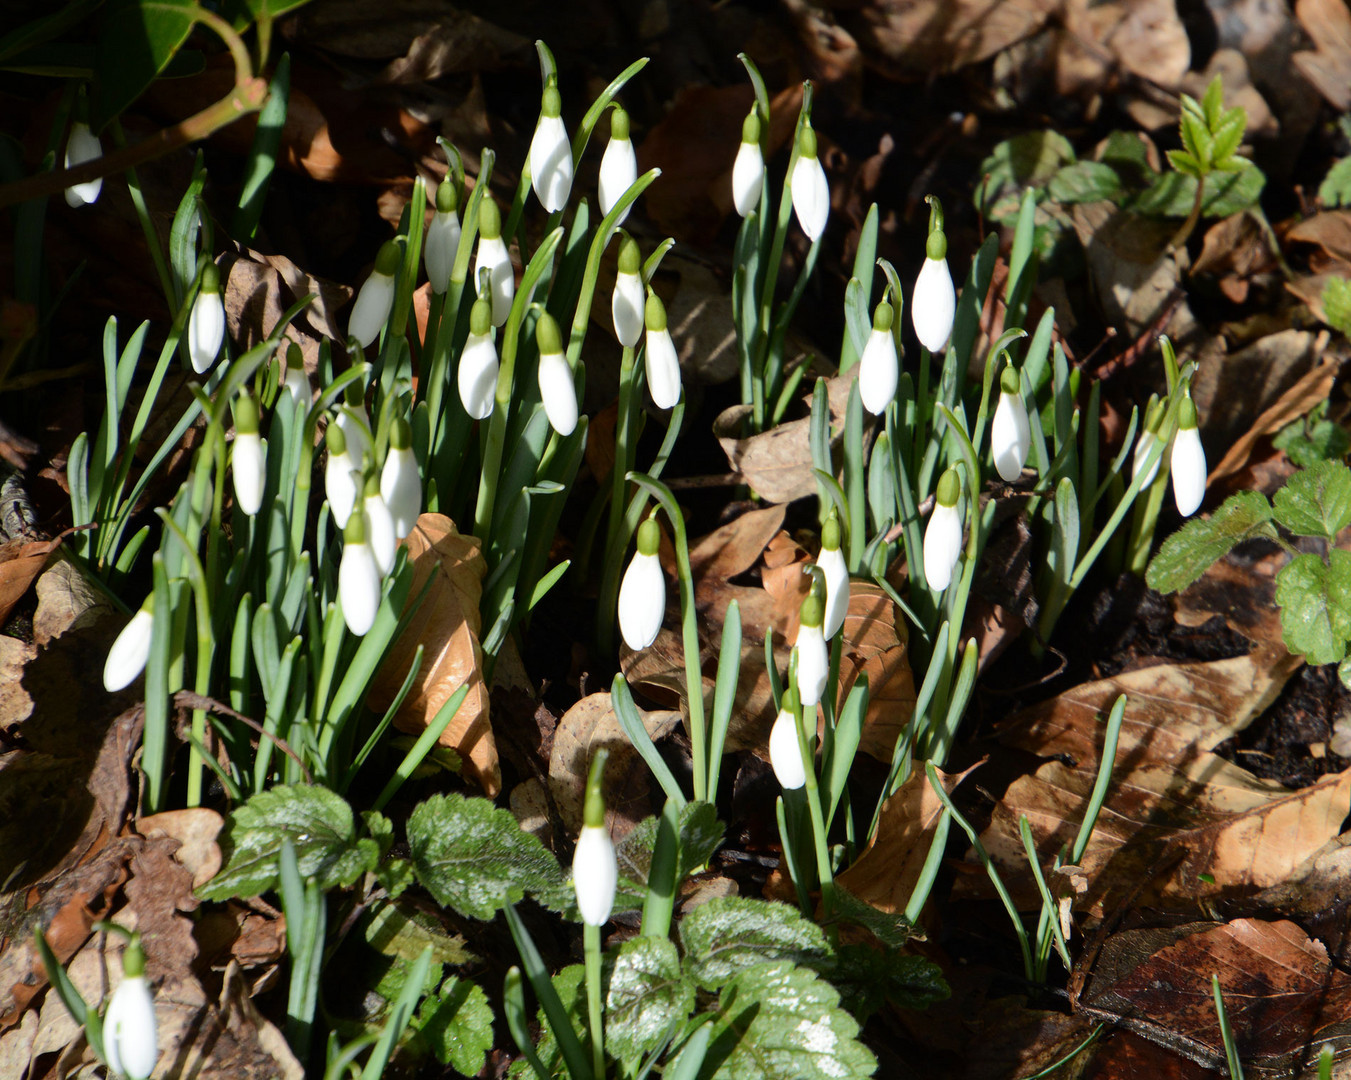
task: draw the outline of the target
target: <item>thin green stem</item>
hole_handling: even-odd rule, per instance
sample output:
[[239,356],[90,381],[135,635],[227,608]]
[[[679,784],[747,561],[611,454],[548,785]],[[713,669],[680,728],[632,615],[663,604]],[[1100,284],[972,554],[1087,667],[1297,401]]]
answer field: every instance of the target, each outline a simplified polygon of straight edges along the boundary
[[601,989],[601,927],[587,924],[584,928],[585,975],[587,987],[588,1011],[590,1024],[593,1074],[596,1080],[603,1080],[605,1073]]

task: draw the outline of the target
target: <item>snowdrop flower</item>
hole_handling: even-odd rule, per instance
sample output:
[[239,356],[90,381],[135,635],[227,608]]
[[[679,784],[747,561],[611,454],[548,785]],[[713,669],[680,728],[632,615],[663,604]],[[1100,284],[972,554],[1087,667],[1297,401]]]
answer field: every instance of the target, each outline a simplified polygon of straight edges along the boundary
[[637,546],[635,554],[624,574],[618,597],[618,618],[621,634],[626,645],[636,651],[646,648],[653,643],[661,628],[666,607],[666,586],[658,555],[660,531],[654,515],[643,520],[637,531]]
[[[1154,447],[1160,444],[1158,432],[1163,417],[1164,409],[1163,402],[1153,401],[1147,410],[1144,428],[1139,437],[1133,452],[1132,465],[1133,474],[1138,474]],[[1141,490],[1152,484],[1158,473],[1164,454],[1160,452],[1141,480]]]
[[912,298],[912,322],[917,336],[925,348],[936,354],[943,350],[951,333],[955,315],[956,296],[953,283],[946,261],[947,240],[944,234],[941,205],[935,196],[928,196],[931,207],[930,231],[926,243],[926,258],[916,281]]
[[381,576],[388,575],[393,569],[397,547],[397,540],[393,518],[380,490],[380,481],[373,469],[365,478],[363,504],[369,545]]
[[390,444],[381,475],[380,491],[392,517],[396,537],[401,539],[409,535],[415,526],[421,509],[422,487],[417,459],[411,445],[411,429],[407,420],[401,417],[393,421],[390,431]]
[[641,254],[637,241],[625,234],[620,245],[616,281],[612,295],[612,316],[616,337],[621,345],[627,348],[636,346],[644,329],[644,314],[645,308],[644,289],[641,274]]
[[561,436],[571,435],[578,422],[578,406],[573,373],[563,352],[560,330],[556,320],[545,311],[538,318],[535,329],[536,342],[539,355],[537,378],[542,401],[551,426]]
[[681,380],[679,363],[675,347],[667,326],[667,314],[663,303],[655,293],[649,290],[645,306],[646,346],[644,354],[647,386],[653,401],[659,408],[669,409],[675,406],[679,400],[681,392]]
[[958,510],[960,483],[957,471],[949,467],[942,475],[936,489],[935,504],[925,531],[922,547],[926,580],[931,590],[941,592],[948,588],[961,553],[963,522]]
[[1197,425],[1197,411],[1190,396],[1184,396],[1179,409],[1179,428],[1174,438],[1170,462],[1173,490],[1178,512],[1184,517],[1189,517],[1198,510],[1206,494],[1207,464]]
[[552,78],[543,91],[540,115],[530,148],[528,161],[533,189],[545,210],[551,213],[561,211],[566,205],[573,181],[573,163],[571,147],[566,127],[561,117],[561,99],[555,82]]
[[432,221],[428,226],[424,249],[424,263],[429,283],[436,294],[443,294],[447,290],[460,240],[462,229],[458,214],[458,193],[453,179],[449,175],[438,187],[435,200],[436,210]]
[[793,208],[800,226],[809,239],[815,243],[823,234],[830,209],[830,189],[825,173],[817,155],[817,135],[807,122],[799,134],[798,144],[799,156],[793,169],[790,187]]
[[899,360],[893,330],[894,311],[890,303],[884,300],[875,309],[872,330],[865,345],[859,366],[858,380],[862,404],[872,415],[881,415],[895,398],[899,376]]
[[134,935],[123,953],[123,978],[114,991],[102,1021],[104,1049],[107,1064],[112,1073],[121,1075],[133,1080],[144,1080],[153,1072],[158,1056],[157,1029],[153,997],[144,973],[145,959],[138,935]]
[[293,400],[297,416],[302,418],[306,416],[312,402],[313,392],[305,369],[302,351],[297,343],[292,342],[288,347],[283,385]]
[[1019,479],[1030,449],[1031,439],[1030,422],[1022,394],[1019,373],[1010,363],[1006,362],[1000,380],[1000,398],[992,421],[991,434],[992,450],[997,472],[1006,483],[1013,483]]
[[202,374],[209,370],[216,360],[224,340],[225,314],[221,295],[219,267],[213,262],[209,261],[203,266],[200,287],[189,318],[188,331],[188,352],[195,373]]
[[470,319],[470,332],[460,357],[457,378],[460,400],[466,412],[472,419],[481,420],[490,416],[493,410],[499,371],[499,358],[492,336],[492,313],[491,302],[483,297],[473,303]]
[[820,702],[829,675],[829,655],[823,630],[825,605],[822,597],[814,584],[812,591],[803,602],[800,609],[800,624],[795,645],[798,656],[796,685],[803,709],[814,709]]
[[769,745],[770,761],[777,780],[785,790],[794,790],[802,788],[807,780],[799,736],[799,724],[796,714],[796,688],[788,687],[784,692],[777,717],[771,730]]
[[381,599],[382,574],[369,539],[368,523],[363,509],[357,508],[348,518],[344,531],[344,543],[339,570],[339,601],[347,628],[355,636],[364,636],[373,626]]
[[[67,169],[101,158],[102,148],[100,140],[91,130],[87,123],[77,120],[71,126],[67,141],[64,164]],[[93,203],[98,199],[102,185],[102,177],[74,185],[65,189],[65,197],[69,206],[74,208]]]
[[378,252],[373,270],[360,289],[349,320],[349,335],[357,340],[363,349],[375,341],[388,321],[392,309],[395,292],[395,277],[399,261],[399,250],[395,241],[386,241]]
[[261,507],[266,478],[266,444],[259,435],[259,416],[257,404],[245,389],[235,400],[233,410],[236,434],[233,444],[231,463],[235,502],[239,509],[249,517],[255,516]]
[[501,223],[500,210],[490,196],[484,198],[480,206],[479,239],[473,280],[478,281],[481,271],[488,270],[489,274],[493,326],[500,326],[505,323],[510,311],[515,291],[514,273],[509,255],[501,236]]
[[733,203],[737,213],[744,218],[758,208],[765,178],[765,165],[760,142],[761,126],[757,108],[753,106],[743,123],[741,141],[732,172],[732,189]]
[[596,752],[588,775],[584,805],[583,824],[575,849],[573,863],[573,883],[579,910],[585,925],[601,927],[610,917],[617,885],[618,873],[616,853],[605,823],[605,805],[602,790],[602,779],[608,752],[602,748]]
[[354,467],[360,467],[364,459],[371,451],[372,445],[371,426],[365,404],[365,391],[358,381],[354,380],[346,385],[344,392],[344,402],[337,412],[336,421],[347,440],[348,454]]
[[344,528],[348,522],[356,502],[358,492],[356,482],[353,477],[357,467],[348,451],[348,443],[341,426],[336,420],[331,420],[327,427],[326,440],[328,455],[325,470],[325,492],[335,524],[340,528]]
[[106,691],[116,692],[130,685],[141,673],[147,664],[150,650],[153,621],[153,594],[149,594],[140,608],[118,635],[109,651],[105,664],[103,679]]
[[833,508],[822,529],[822,546],[817,562],[824,575],[826,589],[825,612],[823,628],[824,636],[827,640],[832,639],[842,626],[848,608],[850,596],[850,579],[841,548],[841,530],[838,515]]
[[[637,159],[630,137],[630,126],[628,114],[622,107],[616,106],[611,115],[610,138],[602,159],[599,176],[599,205],[602,216],[608,215],[625,193],[637,181]],[[618,217],[616,225],[622,224],[629,214],[631,207],[625,209]]]

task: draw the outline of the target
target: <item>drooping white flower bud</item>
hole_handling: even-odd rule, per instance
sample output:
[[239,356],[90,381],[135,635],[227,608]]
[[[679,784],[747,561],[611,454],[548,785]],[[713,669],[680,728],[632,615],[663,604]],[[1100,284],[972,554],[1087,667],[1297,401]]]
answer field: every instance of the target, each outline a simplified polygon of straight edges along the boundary
[[823,234],[830,210],[830,189],[824,170],[817,155],[817,136],[809,124],[804,124],[798,139],[799,156],[794,166],[790,183],[793,208],[800,226],[809,239],[815,243]]
[[502,326],[509,316],[515,292],[515,279],[510,257],[501,235],[501,222],[500,211],[490,196],[485,196],[480,206],[479,240],[475,262],[474,281],[478,281],[481,271],[487,269],[489,273],[493,326]]
[[612,318],[616,336],[622,347],[636,347],[644,328],[645,295],[641,274],[641,254],[638,244],[632,237],[625,235],[621,241],[616,281],[612,296]]
[[578,422],[578,406],[573,373],[564,353],[558,323],[545,311],[536,322],[535,335],[539,355],[538,368],[538,383],[543,404],[551,426],[561,436],[571,435]]
[[655,516],[648,516],[640,525],[637,532],[637,550],[623,576],[618,599],[618,621],[623,640],[630,649],[637,651],[648,647],[654,642],[662,626],[666,603],[666,586],[658,555],[660,532]]
[[[1158,432],[1164,413],[1164,404],[1160,401],[1153,401],[1147,410],[1144,426],[1137,440],[1132,457],[1132,475],[1138,474],[1148,459],[1151,452],[1160,442]],[[1158,474],[1163,455],[1162,450],[1150,466],[1141,481],[1141,490],[1151,485]]]
[[1189,517],[1198,510],[1205,496],[1207,476],[1207,463],[1197,424],[1197,411],[1190,396],[1185,396],[1180,404],[1178,430],[1174,438],[1171,459],[1171,475],[1175,501],[1179,513],[1184,517]]
[[671,409],[678,403],[681,392],[681,379],[679,361],[667,324],[667,314],[663,303],[655,293],[649,290],[645,306],[646,346],[644,353],[647,386],[653,401],[660,409]]
[[829,673],[829,653],[823,630],[825,604],[815,585],[800,607],[800,623],[795,644],[797,655],[797,691],[804,709],[812,709],[819,704],[826,685]]
[[[72,124],[67,140],[64,165],[66,170],[103,157],[101,142],[85,122],[77,120]],[[93,203],[98,199],[102,185],[102,177],[74,185],[65,189],[65,197],[69,206],[74,208]]]
[[583,812],[583,824],[574,853],[573,866],[573,883],[579,910],[583,920],[589,926],[602,926],[609,918],[612,909],[618,881],[618,868],[615,850],[605,823],[605,805],[602,788],[603,774],[609,751],[601,747],[593,758],[587,780]]
[[895,398],[899,377],[899,361],[893,329],[894,312],[891,304],[884,300],[877,305],[874,314],[873,325],[860,360],[858,378],[861,402],[872,415],[881,415]]
[[953,571],[960,557],[963,534],[963,523],[958,508],[960,481],[955,469],[949,468],[941,476],[935,493],[935,504],[925,531],[922,547],[926,581],[933,592],[943,592],[951,583]]
[[349,320],[349,335],[357,340],[363,349],[375,341],[388,321],[393,305],[395,293],[395,277],[399,262],[399,250],[395,241],[387,241],[380,248],[371,274],[361,286]]
[[492,336],[490,300],[481,298],[476,300],[471,311],[469,334],[459,360],[457,382],[460,399],[465,411],[472,419],[481,420],[491,415],[495,402],[495,395],[499,372],[499,358]]
[[393,518],[387,505],[380,492],[380,481],[373,469],[365,478],[363,504],[368,541],[381,576],[388,575],[393,569],[397,547],[397,540]]
[[802,751],[799,740],[798,725],[795,709],[797,690],[789,686],[784,692],[778,714],[771,730],[769,745],[770,761],[777,780],[785,790],[801,789],[807,781]]
[[233,411],[236,432],[231,455],[231,466],[236,506],[249,517],[255,516],[261,507],[266,480],[266,443],[260,438],[258,407],[246,389],[234,400]]
[[1019,479],[1031,447],[1031,431],[1029,418],[1022,394],[1019,375],[1010,362],[1006,363],[1000,378],[1000,396],[992,422],[991,433],[992,452],[998,473],[1005,482],[1012,483]]
[[313,399],[313,393],[305,367],[302,351],[298,344],[292,342],[287,349],[286,366],[283,384],[294,403],[297,416],[302,418],[307,415]]
[[829,641],[841,628],[848,609],[850,597],[850,577],[841,548],[841,529],[837,513],[833,508],[822,529],[822,545],[817,564],[823,572],[826,588],[826,597],[823,629],[825,638]]
[[150,651],[153,622],[153,594],[150,594],[116,638],[107,655],[103,677],[105,689],[110,692],[116,692],[130,685],[143,671],[148,661]]
[[761,127],[757,108],[753,106],[743,123],[741,141],[733,167],[732,178],[733,205],[740,217],[745,218],[759,206],[765,175],[765,164],[760,143]]
[[146,1080],[154,1070],[158,1056],[158,1033],[153,997],[144,972],[145,960],[138,934],[133,936],[123,953],[123,978],[114,991],[102,1021],[104,1052],[109,1069],[115,1074],[134,1080]]
[[373,626],[381,599],[382,574],[368,538],[367,522],[363,509],[357,508],[350,515],[344,529],[344,542],[339,571],[338,593],[343,616],[348,630],[355,636],[364,636]]
[[325,468],[325,491],[335,525],[343,529],[347,524],[357,500],[358,490],[354,474],[358,473],[357,463],[353,461],[348,451],[348,443],[341,426],[334,420],[330,420],[326,432],[327,460]]
[[221,293],[219,267],[209,260],[203,267],[200,287],[189,318],[188,331],[188,352],[194,371],[199,374],[205,373],[215,363],[224,339],[225,315]]
[[[627,112],[616,105],[611,114],[610,138],[602,159],[599,175],[599,205],[602,216],[607,215],[637,179],[637,159],[630,136],[630,124]],[[618,218],[616,224],[622,224],[629,214],[630,206]]]
[[458,214],[458,193],[453,179],[449,174],[438,187],[436,195],[436,211],[431,222],[428,226],[424,248],[424,263],[429,283],[436,294],[443,294],[447,291],[462,231],[461,223]]
[[573,164],[571,147],[566,127],[561,117],[561,99],[555,82],[551,80],[543,91],[540,117],[530,147],[528,162],[533,190],[546,211],[552,213],[563,210],[567,202],[573,181]]
[[391,516],[396,537],[401,539],[409,535],[415,526],[421,509],[422,487],[417,459],[411,444],[411,429],[407,420],[401,417],[394,420],[390,430],[390,444],[382,472],[380,490]]
[[372,431],[365,403],[365,390],[357,379],[345,385],[344,400],[336,415],[336,422],[347,439],[347,452],[355,468],[360,468],[372,448]]
[[917,278],[912,298],[911,312],[913,325],[917,336],[925,348],[936,354],[943,350],[951,334],[955,317],[956,297],[954,285],[946,261],[947,242],[944,234],[941,205],[935,196],[929,196],[931,211],[930,229],[926,243],[926,259]]

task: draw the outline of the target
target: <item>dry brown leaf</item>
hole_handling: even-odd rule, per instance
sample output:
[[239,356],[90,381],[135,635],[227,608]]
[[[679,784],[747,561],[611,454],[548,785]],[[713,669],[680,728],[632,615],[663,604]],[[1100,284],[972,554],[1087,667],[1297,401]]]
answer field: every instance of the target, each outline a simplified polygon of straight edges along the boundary
[[218,812],[205,808],[188,808],[183,810],[167,811],[139,819],[136,824],[140,834],[152,841],[162,836],[178,842],[179,846],[173,853],[174,859],[190,873],[192,889],[198,889],[213,878],[222,865],[222,855],[216,839],[224,822]]
[[1069,0],[1062,11],[1065,27],[1057,60],[1061,75],[1060,84],[1064,88],[1068,82],[1100,84],[1121,68],[1155,84],[1170,87],[1177,86],[1191,65],[1190,41],[1172,0]]
[[1343,113],[1351,108],[1351,14],[1343,0],[1296,0],[1295,13],[1301,25],[1315,45],[1315,50],[1296,53],[1293,58],[1296,67],[1330,103]]
[[850,598],[841,632],[843,639],[837,709],[841,707],[858,679],[866,675],[869,687],[869,700],[858,750],[880,761],[890,763],[897,742],[913,715],[916,693],[908,653],[908,629],[895,604],[880,587],[868,582],[853,581],[850,588]]
[[1206,231],[1202,251],[1192,268],[1193,275],[1203,273],[1215,276],[1220,289],[1231,302],[1241,304],[1246,301],[1252,277],[1273,265],[1273,255],[1266,231],[1251,212],[1247,211],[1221,220]]
[[1148,220],[1121,210],[1110,201],[1073,205],[1071,215],[1076,233],[1084,248],[1090,277],[1096,297],[1109,323],[1118,326],[1133,338],[1145,332],[1167,309],[1179,287],[1180,273],[1177,261],[1168,249],[1175,227],[1172,223]]
[[1222,616],[1229,628],[1247,637],[1263,652],[1272,657],[1286,655],[1286,650],[1278,607],[1275,602],[1275,575],[1289,562],[1289,555],[1280,550],[1257,560],[1238,565],[1229,557],[1220,560],[1207,569],[1201,578],[1177,595],[1173,618],[1179,625],[1190,627],[1201,626],[1216,615]]
[[[582,698],[564,714],[555,732],[549,764],[549,787],[563,824],[573,836],[580,831],[586,782],[593,756],[602,746],[611,752],[602,785],[606,798],[606,820],[613,839],[619,840],[650,812],[652,774],[619,725],[607,691]],[[670,711],[638,712],[654,743],[669,734],[680,721],[680,713]]]
[[415,684],[393,720],[400,730],[417,735],[432,722],[440,708],[463,683],[469,682],[470,690],[438,742],[457,751],[464,762],[465,773],[493,797],[502,787],[496,746],[489,721],[489,698],[482,672],[479,607],[482,581],[486,568],[477,539],[460,534],[449,517],[425,512],[405,542],[415,572],[409,595],[410,606],[427,586],[426,595],[404,632],[391,647],[371,686],[370,703],[378,712],[392,702],[409,671],[417,646],[424,646],[424,660]]
[[1328,776],[1299,792],[1259,778],[1212,753],[1212,748],[1246,726],[1270,704],[1300,661],[1257,654],[1209,663],[1163,664],[1080,686],[1017,716],[1000,734],[1001,742],[1049,758],[1034,774],[1015,779],[997,804],[982,840],[1021,900],[1034,905],[1035,892],[1018,832],[1019,817],[1026,814],[1045,862],[1074,839],[1095,779],[1106,713],[1118,695],[1127,694],[1128,702],[1108,797],[1080,865],[1090,884],[1080,906],[1098,914],[1145,883],[1141,901],[1247,895],[1278,883],[1338,832],[1351,804],[1351,772]]
[[45,648],[55,639],[67,631],[90,625],[113,610],[107,594],[95,588],[84,574],[71,562],[60,559],[39,577],[35,586],[38,602],[33,619],[33,642],[40,648]]
[[31,541],[10,541],[0,544],[0,623],[7,622],[10,613],[44,569],[51,554],[60,544],[60,538],[53,540]]
[[[1256,424],[1262,413],[1278,404],[1284,395],[1305,376],[1319,367],[1321,352],[1318,335],[1305,331],[1290,329],[1263,337],[1240,351],[1223,357],[1220,363],[1202,364],[1193,383],[1193,394],[1200,416],[1203,441],[1210,446],[1231,446]],[[1233,387],[1243,387],[1243,393],[1233,393]]]
[[690,550],[690,562],[694,583],[696,610],[716,627],[721,627],[726,609],[732,600],[736,600],[740,609],[744,636],[754,639],[763,639],[766,630],[773,625],[782,635],[786,629],[776,621],[774,597],[761,587],[733,584],[732,580],[752,569],[765,553],[767,546],[776,540],[786,512],[786,506],[778,505],[748,512],[696,541]]

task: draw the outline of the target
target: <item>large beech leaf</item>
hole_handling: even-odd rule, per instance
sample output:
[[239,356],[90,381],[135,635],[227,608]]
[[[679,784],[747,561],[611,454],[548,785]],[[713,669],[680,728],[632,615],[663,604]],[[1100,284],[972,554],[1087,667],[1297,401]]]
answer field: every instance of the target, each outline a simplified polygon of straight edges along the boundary
[[680,939],[694,978],[702,988],[712,990],[723,986],[740,971],[763,962],[823,963],[830,958],[831,950],[821,929],[790,905],[746,898],[717,898],[697,907],[684,918],[680,925]]
[[414,809],[408,821],[408,838],[417,877],[439,902],[470,918],[490,920],[503,906],[520,900],[527,891],[536,892],[558,887],[561,875],[557,862],[536,837],[523,831],[509,810],[495,808],[487,799],[470,799],[458,794],[434,796]]
[[279,854],[284,841],[289,839],[295,849],[301,877],[315,877],[322,891],[349,885],[364,873],[374,869],[381,856],[380,844],[370,837],[357,839],[351,807],[338,795],[325,787],[308,785],[280,785],[257,794],[232,812],[220,841],[226,864],[220,873],[198,891],[204,899],[222,900],[234,897],[251,897],[276,886]]
[[674,1024],[687,1018],[695,1007],[695,984],[683,971],[675,945],[668,938],[638,937],[624,944],[616,955],[609,982],[605,1016],[605,1042],[607,1050],[632,1070],[637,1061],[658,1046]]
[[833,987],[809,969],[781,962],[757,964],[740,972],[723,988],[708,1059],[718,1063],[713,1080],[818,1080],[842,1080],[872,1076],[877,1064],[872,1053],[858,1041],[859,1025],[839,1004],[839,996]]

